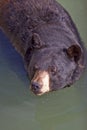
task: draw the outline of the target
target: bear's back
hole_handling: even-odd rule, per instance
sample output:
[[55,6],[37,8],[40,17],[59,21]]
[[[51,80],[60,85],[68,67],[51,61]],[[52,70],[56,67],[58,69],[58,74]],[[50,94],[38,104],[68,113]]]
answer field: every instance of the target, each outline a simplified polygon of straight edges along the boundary
[[52,23],[56,25],[57,26],[61,24],[61,27],[65,28],[65,29],[69,35],[71,35],[75,37],[79,44],[80,40],[79,35],[75,26],[74,25],[73,20],[72,22],[71,18],[64,8],[58,3],[54,0],[18,0],[0,0],[0,25],[3,29],[6,34],[7,32],[7,34],[11,40],[13,44],[19,52],[24,54],[26,50],[29,45],[32,35],[33,30],[41,25],[41,26],[44,24],[48,24]]

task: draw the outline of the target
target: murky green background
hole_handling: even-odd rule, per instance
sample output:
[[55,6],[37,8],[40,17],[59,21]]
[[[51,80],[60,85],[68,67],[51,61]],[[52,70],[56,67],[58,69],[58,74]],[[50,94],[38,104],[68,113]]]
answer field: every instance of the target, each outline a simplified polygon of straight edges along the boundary
[[[9,43],[9,41],[1,31],[0,34],[0,130],[87,130],[87,68],[85,71],[80,80],[74,84],[71,88],[67,88],[63,90],[58,91],[44,95],[45,96],[38,97],[32,94],[29,90],[28,85],[29,87],[29,82],[26,75],[21,57],[19,56]],[[81,35],[81,36],[85,43],[86,48],[87,46],[87,1],[85,0],[59,0],[60,3],[69,11],[77,26]]]

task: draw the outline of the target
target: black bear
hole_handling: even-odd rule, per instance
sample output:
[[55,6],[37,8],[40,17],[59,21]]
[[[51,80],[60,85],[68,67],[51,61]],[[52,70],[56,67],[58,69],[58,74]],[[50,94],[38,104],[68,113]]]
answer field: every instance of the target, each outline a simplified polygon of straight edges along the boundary
[[84,69],[85,64],[84,53],[84,48],[83,43],[80,37],[77,29],[72,19],[68,13],[59,3],[54,0],[0,0],[0,25],[1,29],[5,32],[10,39],[12,43],[12,44],[21,55],[23,58],[29,78],[31,82],[30,89],[37,95],[41,95],[47,92],[58,90],[65,87],[69,86],[79,79]]

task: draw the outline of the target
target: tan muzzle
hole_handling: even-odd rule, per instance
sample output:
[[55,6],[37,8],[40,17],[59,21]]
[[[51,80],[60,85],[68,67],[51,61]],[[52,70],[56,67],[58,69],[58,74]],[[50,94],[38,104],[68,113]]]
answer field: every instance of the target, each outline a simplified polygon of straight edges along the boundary
[[50,91],[49,83],[50,85],[49,80],[50,82],[49,73],[46,71],[37,71],[34,76],[31,82],[31,90],[37,95],[41,95],[45,93]]

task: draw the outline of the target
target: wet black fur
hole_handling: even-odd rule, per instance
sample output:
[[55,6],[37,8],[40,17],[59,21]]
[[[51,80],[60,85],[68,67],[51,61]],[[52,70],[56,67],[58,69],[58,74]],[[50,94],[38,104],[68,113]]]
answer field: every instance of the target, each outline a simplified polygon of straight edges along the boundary
[[[77,29],[72,19],[68,13],[59,3],[54,0],[7,0],[10,1],[4,4],[1,3],[0,14],[0,25],[2,29],[8,36],[11,40],[13,45],[22,56],[24,60],[24,61],[31,80],[34,74],[33,68],[36,62],[37,62],[38,66],[43,70],[48,70],[48,67],[52,67],[54,65],[59,67],[60,73],[57,69],[57,76],[54,76],[50,74],[50,79],[52,80],[51,89],[54,90],[70,85],[79,78],[83,71],[84,65],[84,50],[83,43],[81,39]],[[70,55],[71,51],[67,53],[68,48],[69,48],[74,45],[78,45],[81,50],[79,51],[72,52]],[[70,64],[70,73],[68,76],[68,64]],[[61,57],[59,61],[57,58],[57,55]],[[77,60],[76,62],[75,56],[77,56]],[[63,77],[63,73],[67,78]],[[81,52],[80,56],[78,53]],[[42,57],[43,61],[40,59]],[[5,0],[1,0],[2,2]],[[64,66],[65,63],[65,68]],[[62,69],[61,67],[62,64]],[[62,74],[62,79],[61,77]]]

